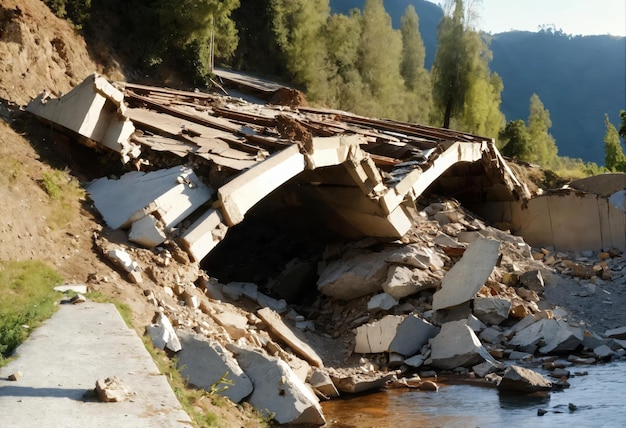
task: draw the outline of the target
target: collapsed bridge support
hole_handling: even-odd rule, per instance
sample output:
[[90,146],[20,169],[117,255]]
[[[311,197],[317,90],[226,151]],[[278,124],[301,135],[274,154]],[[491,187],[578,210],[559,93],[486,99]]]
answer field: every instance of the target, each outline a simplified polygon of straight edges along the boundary
[[[501,158],[491,139],[454,131],[388,120],[371,119],[333,110],[253,104],[226,96],[121,83],[112,84],[94,74],[69,93],[56,100],[39,97],[28,105],[27,110],[100,150],[119,152],[123,162],[146,171],[145,176],[123,176],[126,182],[140,180],[149,188],[155,177],[164,176],[166,181],[147,191],[122,186],[117,194],[107,191],[116,184],[103,181],[91,185],[90,193],[110,227],[128,227],[150,215],[153,219],[133,228],[142,246],[174,233],[194,260],[202,260],[227,234],[228,228],[242,222],[249,210],[282,186],[294,185],[301,197],[323,203],[360,235],[388,238],[401,238],[411,227],[415,199],[456,165],[469,164],[479,165],[483,178],[478,190],[472,189],[478,199],[519,200],[530,196]],[[173,164],[186,165],[185,169],[167,175],[154,171]],[[121,211],[129,213],[121,223],[108,218],[108,211],[115,215]],[[205,194],[191,203],[191,194]],[[189,208],[181,212],[176,208],[182,205]],[[187,179],[194,172],[199,178]]]

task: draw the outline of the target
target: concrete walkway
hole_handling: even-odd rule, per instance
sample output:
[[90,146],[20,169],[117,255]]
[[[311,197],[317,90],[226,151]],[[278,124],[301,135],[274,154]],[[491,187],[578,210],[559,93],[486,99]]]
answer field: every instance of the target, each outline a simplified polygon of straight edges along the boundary
[[[136,333],[127,327],[113,304],[87,303],[75,305],[63,304],[55,315],[32,333],[28,340],[17,349],[17,358],[8,365],[0,369],[0,427],[84,427],[88,426],[109,427],[191,427],[190,418],[181,406],[164,376],[160,374],[154,362]],[[103,403],[92,397],[83,396],[87,391],[95,388],[96,380],[116,375],[132,394],[125,402]],[[9,381],[8,376],[19,371],[24,376],[16,381]]]

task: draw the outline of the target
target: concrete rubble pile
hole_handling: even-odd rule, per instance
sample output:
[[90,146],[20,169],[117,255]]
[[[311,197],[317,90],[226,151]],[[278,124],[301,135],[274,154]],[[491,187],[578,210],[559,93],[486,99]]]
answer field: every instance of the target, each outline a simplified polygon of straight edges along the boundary
[[[325,424],[320,400],[392,386],[437,390],[436,377],[442,374],[464,375],[497,384],[501,391],[532,392],[567,387],[570,366],[623,358],[626,341],[624,327],[596,333],[573,321],[564,308],[548,306],[542,299],[547,276],[564,274],[593,283],[626,274],[620,249],[580,256],[547,248],[531,248],[522,238],[490,226],[449,198],[428,199],[422,194],[429,188],[461,192],[483,201],[517,201],[529,196],[490,141],[471,135],[317,109],[251,105],[231,98],[131,85],[119,89],[95,75],[71,93],[57,100],[38,98],[29,105],[29,111],[79,136],[83,142],[120,153],[121,159],[142,169],[114,179],[99,178],[86,187],[107,225],[95,236],[95,245],[132,286],[138,287],[154,310],[154,322],[145,329],[155,346],[174,356],[189,384],[252,406],[282,424]],[[291,274],[299,268],[293,259],[284,259],[283,288],[266,283],[233,281],[225,283],[203,271],[200,263],[256,205],[278,191],[280,201],[292,200],[296,188],[298,204],[324,203],[352,228],[350,235],[332,242],[306,262],[316,267],[315,299],[299,305],[294,298],[311,292]],[[77,119],[73,98],[85,112]],[[128,230],[127,241],[120,239],[118,229]],[[94,283],[110,279],[91,278]]]

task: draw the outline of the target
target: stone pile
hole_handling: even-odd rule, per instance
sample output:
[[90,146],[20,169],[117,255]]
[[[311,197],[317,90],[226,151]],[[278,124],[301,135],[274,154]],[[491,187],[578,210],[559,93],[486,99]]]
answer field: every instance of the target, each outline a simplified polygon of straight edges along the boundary
[[[269,412],[278,423],[325,424],[319,400],[381,388],[389,384],[436,391],[437,385],[421,379],[443,372],[470,376],[497,383],[502,391],[532,392],[565,386],[573,366],[624,357],[626,345],[626,332],[623,327],[601,334],[568,323],[568,313],[560,307],[548,308],[542,300],[545,288],[544,276],[554,271],[597,282],[607,275],[623,275],[619,253],[595,253],[578,257],[545,249],[534,251],[521,238],[483,224],[452,201],[431,203],[421,211],[412,228],[401,240],[383,244],[370,238],[330,249],[320,256],[317,286],[319,295],[313,304],[297,307],[264,291],[255,283],[236,282],[225,284],[207,276],[187,258],[177,256],[177,247],[168,241],[154,250],[130,248],[125,250],[140,271],[157,285],[151,289],[147,281],[137,282],[155,310],[154,322],[146,329],[154,344],[177,358],[180,369],[190,384],[230,398],[234,402],[247,401],[259,410]],[[113,244],[101,236],[98,241],[104,255],[110,253]],[[528,367],[549,373],[546,378]]]

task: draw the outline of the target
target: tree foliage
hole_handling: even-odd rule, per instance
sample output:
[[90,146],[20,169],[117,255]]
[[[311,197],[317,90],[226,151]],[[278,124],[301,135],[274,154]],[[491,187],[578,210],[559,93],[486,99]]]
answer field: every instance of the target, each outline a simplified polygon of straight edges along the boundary
[[531,154],[529,161],[537,163],[547,167],[552,167],[556,161],[558,150],[554,139],[548,131],[552,125],[549,111],[545,109],[542,102],[537,94],[533,94],[530,99],[530,104],[528,122],[528,130],[532,147]]
[[327,91],[326,49],[324,43],[323,29],[330,12],[328,0],[270,0],[270,7],[273,14],[273,31],[287,68],[291,75],[291,79],[306,90],[312,98],[322,98]]
[[413,5],[409,5],[401,19],[402,51],[401,72],[409,97],[407,101],[415,104],[415,114],[408,118],[411,122],[426,123],[429,118],[432,105],[432,96],[431,81],[429,72],[425,69],[424,64],[426,53],[419,29],[419,18]]
[[[609,119],[608,114],[605,114],[605,125],[606,129],[604,138],[605,160],[605,167],[612,171],[626,172],[626,156],[623,151],[620,140],[618,131]],[[623,111],[619,113],[622,118],[626,115],[622,115]]]
[[227,58],[232,55],[237,45],[237,33],[233,22],[230,18],[231,12],[239,6],[239,0],[157,0],[156,5],[160,29],[161,45],[165,55],[177,61],[181,61],[186,64],[186,68],[194,73],[197,79],[206,80],[210,74],[212,65],[211,47],[213,43],[214,56],[220,58]]
[[531,156],[530,137],[525,124],[523,120],[517,119],[507,123],[506,127],[498,134],[502,145],[501,150],[502,154],[523,161],[529,161]]
[[490,73],[489,64],[493,56],[481,34],[473,30],[471,23],[475,17],[475,13],[470,6],[466,11],[462,0],[455,0],[448,3],[448,12],[444,17],[438,29],[438,46],[432,70],[434,109],[433,122],[439,121],[444,128],[454,128],[473,133],[495,137],[506,122],[500,110],[501,96],[503,85],[499,75]]
[[619,130],[618,133],[621,138],[626,139],[626,112],[625,110],[621,110],[619,114],[621,121],[621,125]]

